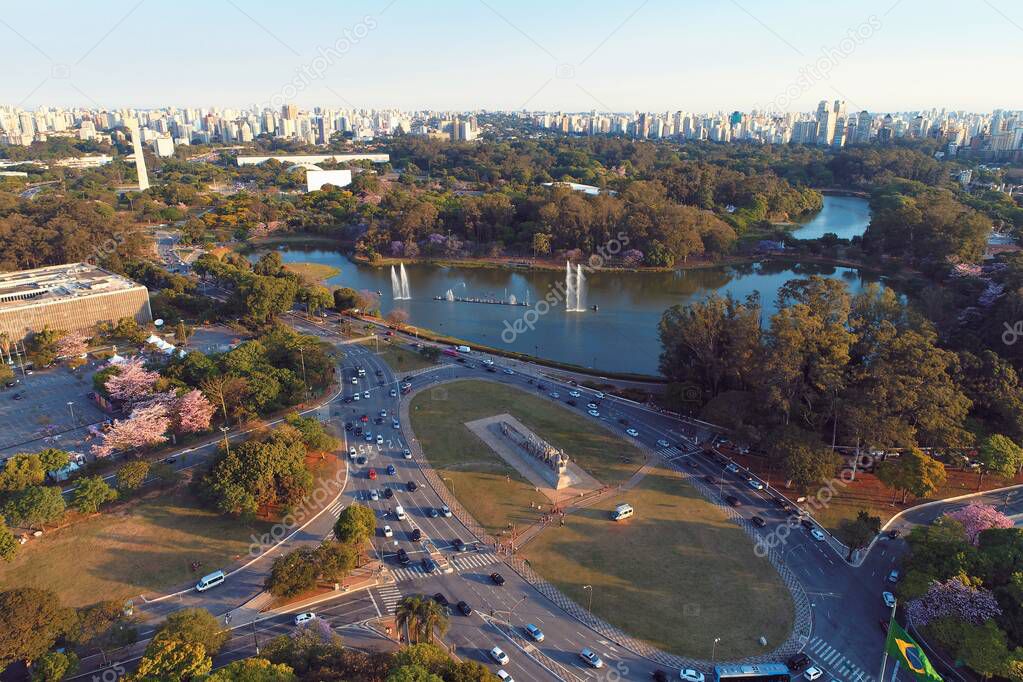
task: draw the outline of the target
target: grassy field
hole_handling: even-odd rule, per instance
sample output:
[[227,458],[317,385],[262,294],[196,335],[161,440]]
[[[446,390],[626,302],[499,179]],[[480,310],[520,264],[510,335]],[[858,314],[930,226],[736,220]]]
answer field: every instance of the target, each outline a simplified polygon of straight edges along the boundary
[[296,274],[308,283],[318,283],[323,281],[340,273],[340,269],[326,264],[307,262],[296,262],[283,264],[285,269]]
[[[618,498],[606,499],[594,507],[566,516],[566,526],[549,528],[522,550],[532,567],[583,606],[589,605],[590,592],[581,586],[592,585],[592,610],[610,623],[665,650],[681,655],[710,659],[714,637],[721,637],[717,652],[727,651],[731,658],[764,652],[756,639],[765,635],[771,647],[779,645],[787,636],[793,623],[793,608],[790,595],[771,564],[754,556],[751,540],[716,507],[683,482],[676,473],[655,468],[637,487]],[[609,521],[609,511],[624,500],[635,507],[637,515],[624,523]]]
[[[384,361],[396,374],[413,371],[433,366],[437,363],[428,359],[417,352],[401,345],[397,342],[385,343],[382,339],[379,344],[379,352],[378,357]],[[363,341],[362,344],[376,351],[377,344],[373,341]]]
[[614,484],[627,479],[642,464],[643,456],[639,450],[602,428],[595,426],[591,418],[565,408],[555,407],[550,401],[514,388],[488,381],[466,380],[447,384],[418,394],[409,407],[413,430],[431,464],[445,480],[462,505],[489,531],[496,534],[513,524],[517,525],[534,522],[538,513],[530,509],[533,504],[548,503],[547,499],[466,427],[466,422],[503,413],[510,413],[547,441],[564,449],[577,464],[603,483]]
[[183,485],[169,491],[151,493],[144,498],[60,530],[53,530],[19,548],[17,558],[11,563],[0,566],[0,584],[4,587],[37,587],[55,591],[64,604],[79,606],[105,599],[136,597],[142,593],[152,596],[164,589],[194,580],[189,564],[194,560],[202,563],[201,574],[228,566],[247,553],[252,535],[260,536],[270,528],[266,523],[247,524],[204,510]]

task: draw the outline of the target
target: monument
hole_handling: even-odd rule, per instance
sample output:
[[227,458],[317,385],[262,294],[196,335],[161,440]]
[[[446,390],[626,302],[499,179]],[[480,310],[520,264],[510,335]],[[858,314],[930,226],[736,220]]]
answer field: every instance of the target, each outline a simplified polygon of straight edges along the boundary
[[553,446],[531,433],[524,433],[507,421],[503,420],[499,422],[501,434],[519,448],[530,456],[541,467],[536,467],[551,486],[557,491],[572,484],[571,477],[567,475],[568,457],[563,451]]

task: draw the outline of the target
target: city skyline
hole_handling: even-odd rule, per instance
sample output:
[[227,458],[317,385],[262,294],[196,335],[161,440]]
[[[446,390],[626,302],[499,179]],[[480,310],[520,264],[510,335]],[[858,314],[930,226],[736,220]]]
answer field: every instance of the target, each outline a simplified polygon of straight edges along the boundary
[[[926,11],[910,0],[883,0],[833,8],[792,1],[772,4],[747,0],[717,4],[695,2],[679,7],[660,2],[590,3],[584,9],[529,2],[512,5],[478,0],[451,3],[441,10],[394,1],[324,8],[315,20],[261,1],[216,3],[191,14],[185,2],[182,24],[148,2],[122,3],[106,12],[81,16],[71,4],[58,1],[44,23],[31,6],[13,6],[0,25],[0,58],[19,65],[0,86],[0,100],[29,109],[47,105],[156,108],[169,105],[250,107],[284,100],[302,107],[582,111],[741,110],[812,111],[820,99],[845,99],[853,110],[912,111],[933,107],[979,111],[1021,107],[1005,96],[1005,76],[1023,64],[1013,51],[1023,20],[994,0],[979,4],[954,23],[947,20],[951,3],[927,4]],[[125,59],[128,38],[143,34],[146,48]]]

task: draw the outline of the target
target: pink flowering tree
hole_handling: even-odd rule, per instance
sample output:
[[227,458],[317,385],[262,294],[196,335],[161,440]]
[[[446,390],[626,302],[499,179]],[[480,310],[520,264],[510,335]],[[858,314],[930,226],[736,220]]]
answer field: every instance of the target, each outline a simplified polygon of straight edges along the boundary
[[131,405],[141,402],[150,397],[154,386],[159,378],[159,373],[145,369],[143,358],[137,357],[126,361],[118,367],[118,372],[109,377],[104,385],[111,397]]
[[1013,528],[1012,520],[992,506],[974,503],[953,512],[947,513],[945,516],[959,522],[963,525],[967,538],[974,546],[978,545],[981,532],[991,528]]
[[105,457],[116,451],[157,445],[167,440],[165,434],[171,425],[171,419],[166,405],[155,403],[134,409],[127,420],[115,420],[109,430],[103,434],[102,442],[92,447],[93,453],[98,457]]
[[86,353],[88,346],[88,337],[78,331],[74,331],[64,334],[58,341],[56,347],[58,357],[68,360],[72,360],[79,359],[82,355]]
[[215,408],[200,390],[194,389],[182,395],[178,400],[176,406],[176,423],[178,431],[184,433],[194,433],[210,429],[211,419]]
[[949,616],[977,625],[1001,615],[1001,610],[993,594],[986,589],[967,586],[956,576],[943,582],[933,581],[924,595],[909,602],[908,612],[914,623],[918,627],[937,619]]

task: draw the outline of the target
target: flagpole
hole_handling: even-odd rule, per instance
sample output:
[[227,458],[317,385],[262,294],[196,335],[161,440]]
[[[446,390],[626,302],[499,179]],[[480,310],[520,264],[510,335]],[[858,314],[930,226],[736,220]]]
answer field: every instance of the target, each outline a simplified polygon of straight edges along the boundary
[[896,608],[897,605],[891,608],[887,635],[884,644],[883,654],[880,671],[878,677],[878,682],[884,682],[884,673],[887,661],[889,645]]
[[893,669],[891,678],[891,682],[895,682],[901,664],[900,660],[896,659]]

